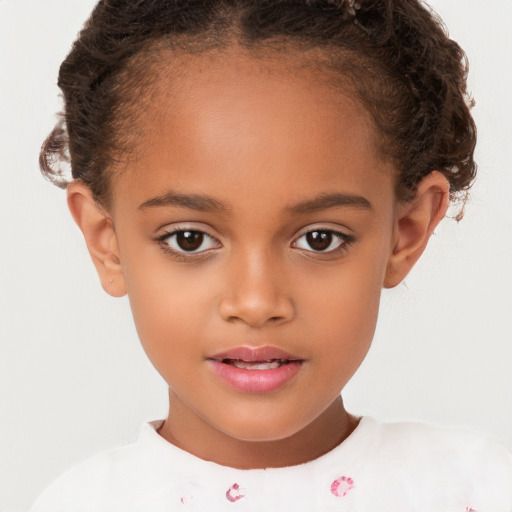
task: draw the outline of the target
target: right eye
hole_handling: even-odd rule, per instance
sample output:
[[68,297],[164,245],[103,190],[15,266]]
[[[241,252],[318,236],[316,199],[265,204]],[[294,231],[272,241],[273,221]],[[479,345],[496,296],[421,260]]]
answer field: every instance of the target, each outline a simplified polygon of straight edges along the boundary
[[190,253],[197,254],[212,249],[220,247],[220,243],[215,239],[202,231],[189,229],[176,229],[163,235],[158,238],[159,243],[165,246],[165,249],[173,252],[184,253]]

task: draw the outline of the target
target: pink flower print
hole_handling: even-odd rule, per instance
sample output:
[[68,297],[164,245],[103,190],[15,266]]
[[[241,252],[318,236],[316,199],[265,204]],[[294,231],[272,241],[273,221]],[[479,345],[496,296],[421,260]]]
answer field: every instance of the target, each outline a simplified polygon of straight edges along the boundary
[[231,502],[235,502],[245,497],[240,490],[240,486],[236,483],[235,483],[227,490],[226,494],[226,498]]
[[348,477],[342,476],[332,482],[331,487],[331,493],[338,497],[343,497],[347,495],[350,490],[354,487],[354,481]]
[[476,510],[470,507],[466,507],[466,508],[465,512],[477,512]]

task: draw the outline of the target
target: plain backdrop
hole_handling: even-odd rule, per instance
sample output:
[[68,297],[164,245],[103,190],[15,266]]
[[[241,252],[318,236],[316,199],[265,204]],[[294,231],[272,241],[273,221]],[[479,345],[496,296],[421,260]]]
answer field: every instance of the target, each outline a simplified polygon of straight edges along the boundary
[[[91,0],[0,0],[0,511],[24,512],[43,488],[66,469],[100,451],[135,440],[142,422],[164,417],[167,412],[166,386],[140,348],[126,299],[112,299],[101,290],[78,229],[73,224],[65,204],[65,193],[46,182],[38,172],[38,153],[42,141],[53,126],[60,104],[56,82],[58,67],[95,2]],[[421,261],[402,285],[383,294],[381,314],[372,351],[344,392],[347,409],[356,414],[370,414],[386,420],[415,420],[470,427],[495,436],[512,448],[512,213],[510,205],[512,190],[512,60],[512,0],[432,0],[432,4],[448,24],[451,36],[463,45],[471,62],[470,88],[477,102],[474,114],[479,130],[478,161],[480,174],[462,223],[445,218]]]

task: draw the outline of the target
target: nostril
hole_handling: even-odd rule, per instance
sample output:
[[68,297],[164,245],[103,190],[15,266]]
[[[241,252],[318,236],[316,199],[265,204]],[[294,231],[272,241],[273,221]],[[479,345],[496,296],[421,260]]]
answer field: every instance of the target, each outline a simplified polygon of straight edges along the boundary
[[266,318],[258,318],[250,317],[247,315],[234,315],[227,318],[226,319],[227,322],[232,323],[243,322],[253,326],[257,327],[266,323],[270,323],[275,324],[281,322],[285,320],[285,318],[281,316],[274,316]]
[[219,313],[224,320],[230,323],[245,323],[250,326],[257,327],[267,324],[276,325],[291,319],[294,315],[294,307],[291,298],[278,294],[274,289],[271,295],[268,290],[266,296],[262,296],[261,288],[252,288],[244,293],[230,294],[221,300],[219,306]]
[[230,311],[229,314],[221,314],[224,318],[224,320],[230,323],[245,323],[254,327],[258,327],[267,324],[271,324],[275,325],[285,321],[293,316],[293,313],[289,315],[268,315],[265,311],[243,310],[236,311]]

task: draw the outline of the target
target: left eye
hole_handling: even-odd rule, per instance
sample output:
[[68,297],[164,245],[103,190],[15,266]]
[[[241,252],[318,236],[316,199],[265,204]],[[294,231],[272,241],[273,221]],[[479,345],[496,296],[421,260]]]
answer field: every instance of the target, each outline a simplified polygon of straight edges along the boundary
[[171,249],[177,252],[186,253],[195,253],[205,251],[219,246],[218,242],[212,237],[202,231],[192,230],[177,230],[160,238],[160,242],[166,245]]
[[340,233],[330,230],[313,230],[303,235],[296,240],[293,245],[298,248],[310,251],[319,252],[330,252],[334,251],[347,243],[349,237]]

